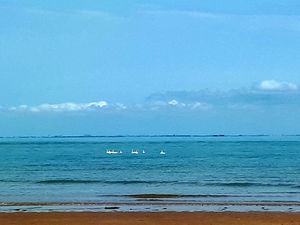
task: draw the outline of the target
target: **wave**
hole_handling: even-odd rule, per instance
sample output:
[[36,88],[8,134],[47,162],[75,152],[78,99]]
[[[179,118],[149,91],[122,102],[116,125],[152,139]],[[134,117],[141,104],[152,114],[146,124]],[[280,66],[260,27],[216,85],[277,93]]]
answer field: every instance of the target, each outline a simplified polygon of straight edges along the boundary
[[[283,187],[296,188],[296,189],[300,188],[300,185],[296,184],[280,183],[270,183],[248,182],[222,182],[210,183],[206,183],[195,181],[179,181],[149,180],[105,180],[73,179],[50,179],[46,180],[41,180],[34,183],[41,184],[54,184],[58,185],[69,184],[95,184],[120,185],[132,185],[136,184],[155,185],[181,185],[204,186],[227,187]],[[0,180],[0,182],[15,182],[13,181],[8,181]],[[22,182],[21,180],[17,182]]]
[[258,187],[285,187],[300,188],[300,186],[294,184],[282,183],[268,183],[250,182],[221,182],[219,183],[207,183],[206,186],[221,186],[238,187],[249,187],[253,186]]
[[67,179],[55,179],[53,180],[44,180],[36,182],[38,184],[83,184],[94,183],[98,183],[102,181],[92,180],[83,180]]
[[117,180],[113,181],[97,180],[86,180],[68,179],[49,179],[51,180],[46,180],[38,181],[35,183],[42,184],[83,184],[92,183],[111,184],[118,184],[122,185],[137,184],[173,184],[177,182],[175,181],[156,181],[138,180]]
[[[222,194],[216,195],[208,195],[202,194],[204,195],[198,194],[191,195],[183,194],[133,194],[131,195],[122,195],[125,197],[129,197],[141,199],[145,199],[152,198],[150,199],[163,198],[213,198],[235,196],[233,195],[220,195]],[[116,197],[118,197],[117,195]]]
[[92,183],[111,184],[129,185],[132,184],[157,184],[155,185],[164,184],[181,184],[194,185],[199,183],[197,182],[192,182],[186,181],[188,182],[182,181],[168,181],[148,180],[94,180],[66,179],[51,179],[47,180],[44,180],[35,182],[38,184],[77,184]]
[[221,183],[216,183],[208,184],[208,186],[225,186],[238,187],[242,187],[257,186],[262,186],[264,185],[260,183],[244,182],[225,182]]

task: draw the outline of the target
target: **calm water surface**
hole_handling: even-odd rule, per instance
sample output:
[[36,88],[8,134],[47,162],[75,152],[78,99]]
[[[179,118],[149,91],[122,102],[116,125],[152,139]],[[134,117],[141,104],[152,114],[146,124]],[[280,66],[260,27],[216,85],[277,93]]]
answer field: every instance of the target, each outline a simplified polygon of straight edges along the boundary
[[[169,137],[72,138],[0,138],[0,202],[92,202],[115,201],[119,202],[137,200],[126,196],[136,194],[174,194],[181,195],[180,201],[213,202],[258,202],[262,201],[279,202],[300,202],[300,137],[187,137],[183,138]],[[122,150],[123,154],[109,155],[104,152],[110,148]],[[131,155],[131,148],[144,150],[146,154]],[[159,155],[161,149],[165,149],[166,155]]]

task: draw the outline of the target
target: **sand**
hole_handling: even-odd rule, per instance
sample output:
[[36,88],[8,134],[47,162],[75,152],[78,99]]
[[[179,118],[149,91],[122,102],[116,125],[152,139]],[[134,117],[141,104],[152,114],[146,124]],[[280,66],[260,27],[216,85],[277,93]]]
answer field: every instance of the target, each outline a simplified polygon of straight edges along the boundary
[[135,213],[131,212],[110,212],[106,213],[92,212],[68,212],[58,213],[50,212],[48,213],[0,213],[0,224],[3,225],[78,225],[148,225],[192,225],[196,224],[203,225],[300,225],[300,213],[232,213],[227,212],[219,213],[193,212],[139,212]]

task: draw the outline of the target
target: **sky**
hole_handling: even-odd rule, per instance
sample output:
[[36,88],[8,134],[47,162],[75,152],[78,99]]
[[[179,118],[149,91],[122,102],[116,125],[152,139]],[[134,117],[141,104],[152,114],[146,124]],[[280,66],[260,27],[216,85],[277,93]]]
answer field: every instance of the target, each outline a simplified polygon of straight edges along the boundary
[[187,1],[175,0],[133,0],[129,1],[117,0],[98,1],[94,0],[30,0],[26,1],[10,0],[0,0],[0,136],[47,135],[80,135],[84,134],[99,135],[174,134],[300,134],[300,25],[300,0],[228,0],[224,1],[210,0],[191,0]]

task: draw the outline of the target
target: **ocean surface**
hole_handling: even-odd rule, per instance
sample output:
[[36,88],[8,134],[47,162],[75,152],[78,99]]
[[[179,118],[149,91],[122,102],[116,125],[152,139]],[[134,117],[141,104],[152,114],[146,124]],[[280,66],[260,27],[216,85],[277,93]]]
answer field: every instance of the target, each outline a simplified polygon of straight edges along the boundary
[[[121,208],[130,210],[149,209],[157,207],[161,209],[172,209],[176,207],[189,206],[191,210],[204,210],[210,208],[217,211],[229,207],[241,209],[241,204],[247,211],[249,207],[259,209],[276,208],[285,211],[300,211],[300,136],[212,136],[158,137],[93,137],[9,138],[0,138],[0,211],[27,210],[34,206],[32,210],[51,209],[71,210],[77,207],[81,209],[117,209]],[[123,154],[106,154],[106,149],[115,149]],[[138,149],[140,154],[131,154],[131,149]],[[160,154],[161,149],[165,151],[165,155]]]

